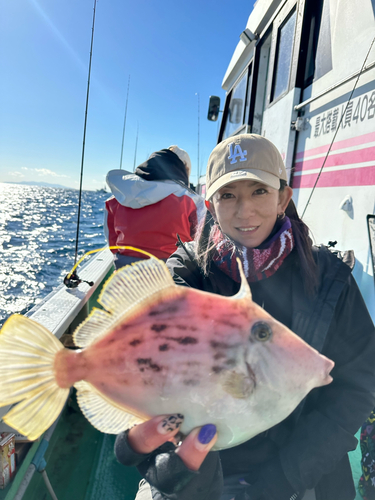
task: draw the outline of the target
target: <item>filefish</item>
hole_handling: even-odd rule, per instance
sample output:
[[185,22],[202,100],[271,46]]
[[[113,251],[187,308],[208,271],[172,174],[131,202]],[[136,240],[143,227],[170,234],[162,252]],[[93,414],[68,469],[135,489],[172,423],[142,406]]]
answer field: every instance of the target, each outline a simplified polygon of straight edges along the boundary
[[43,326],[29,318],[19,315],[12,315],[3,326],[0,336],[0,406],[18,403],[2,418],[6,423],[32,440],[38,438],[56,419],[63,408],[73,385],[77,390],[77,401],[85,417],[101,432],[117,434],[158,414],[184,414],[184,420],[180,430],[185,435],[195,427],[210,423],[217,425],[218,438],[214,449],[223,449],[240,444],[284,420],[313,388],[329,384],[334,363],[319,353],[252,301],[250,289],[239,261],[242,282],[238,293],[230,298],[175,284],[164,262],[152,258],[137,262],[114,273],[103,288],[98,301],[103,309],[95,308],[72,335],[78,350],[67,349]]

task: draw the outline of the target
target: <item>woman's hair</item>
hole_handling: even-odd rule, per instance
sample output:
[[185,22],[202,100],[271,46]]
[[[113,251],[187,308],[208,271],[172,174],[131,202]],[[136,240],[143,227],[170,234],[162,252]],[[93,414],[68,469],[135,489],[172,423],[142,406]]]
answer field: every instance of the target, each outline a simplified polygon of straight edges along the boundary
[[213,256],[215,248],[215,236],[219,234],[220,228],[214,220],[209,210],[207,210],[205,219],[200,224],[197,229],[195,237],[196,253],[196,259],[199,266],[202,270],[204,275],[207,276],[209,271],[209,266]]
[[[285,215],[290,218],[295,244],[296,250],[298,254],[303,282],[306,293],[311,296],[316,293],[319,283],[317,265],[314,259],[312,251],[312,241],[309,235],[309,228],[300,218],[293,200],[291,199],[285,211]],[[280,179],[280,191],[283,191],[287,185],[286,181]]]
[[[285,215],[289,217],[292,227],[296,250],[298,254],[301,272],[305,291],[310,297],[315,294],[319,284],[317,268],[312,251],[312,241],[309,235],[309,228],[299,217],[293,200],[291,199],[285,211]],[[215,249],[217,238],[220,234],[221,230],[209,211],[207,211],[206,218],[200,225],[197,230],[195,239],[196,251],[196,261],[206,277],[208,275],[210,265]],[[286,181],[280,179],[280,191],[283,191],[287,185]]]

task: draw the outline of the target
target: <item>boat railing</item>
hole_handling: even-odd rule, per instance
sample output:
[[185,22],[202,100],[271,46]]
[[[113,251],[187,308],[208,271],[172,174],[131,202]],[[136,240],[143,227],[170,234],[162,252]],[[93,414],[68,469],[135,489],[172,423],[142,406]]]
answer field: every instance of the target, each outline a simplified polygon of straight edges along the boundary
[[[80,279],[94,282],[93,286],[83,282],[79,284],[77,288],[67,288],[63,283],[48,295],[38,304],[26,313],[27,317],[43,325],[58,338],[63,340],[63,336],[71,334],[81,321],[86,318],[98,295],[106,278],[113,272],[113,255],[108,248],[96,254],[83,266],[79,270]],[[12,483],[0,493],[0,499],[9,500],[21,500],[36,470],[43,474],[44,453],[48,446],[49,441],[57,424],[58,419],[37,441],[33,443],[27,455],[24,460],[24,464],[19,469]],[[0,418],[8,412],[12,405],[0,408]],[[11,428],[5,430],[12,432]]]
[[44,326],[59,339],[68,330],[72,331],[72,325],[75,325],[78,316],[87,305],[89,300],[102,282],[113,266],[113,255],[109,249],[107,249],[95,255],[79,271],[79,275],[82,280],[93,281],[95,285],[91,286],[86,283],[82,283],[76,288],[67,288],[63,283],[53,291],[40,303],[31,309],[26,315]]

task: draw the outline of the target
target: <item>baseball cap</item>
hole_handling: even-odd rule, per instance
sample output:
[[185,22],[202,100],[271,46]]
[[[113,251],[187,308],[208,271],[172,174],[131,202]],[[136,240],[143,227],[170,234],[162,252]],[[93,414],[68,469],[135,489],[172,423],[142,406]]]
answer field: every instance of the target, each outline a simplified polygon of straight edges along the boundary
[[280,180],[288,180],[284,163],[278,150],[274,144],[264,137],[256,134],[242,134],[225,139],[216,146],[209,157],[206,174],[206,199],[208,200],[220,189],[226,185],[241,180],[252,180],[261,182],[275,189],[280,189]]
[[190,176],[191,168],[191,161],[189,156],[187,152],[184,150],[175,145],[171,145],[168,149],[175,153],[179,158],[185,165],[187,172],[188,177]]

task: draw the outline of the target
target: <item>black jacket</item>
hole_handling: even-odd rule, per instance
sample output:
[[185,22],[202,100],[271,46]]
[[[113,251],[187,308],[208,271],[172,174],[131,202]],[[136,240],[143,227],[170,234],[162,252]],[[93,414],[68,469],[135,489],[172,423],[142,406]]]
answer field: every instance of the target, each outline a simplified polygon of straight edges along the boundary
[[[251,472],[278,453],[281,459],[284,474],[293,487],[299,491],[314,488],[317,500],[354,500],[355,491],[347,452],[356,448],[357,441],[354,436],[375,405],[375,343],[374,326],[355,281],[351,274],[351,268],[325,248],[314,248],[314,257],[318,265],[320,284],[318,294],[312,299],[307,296],[304,290],[296,252],[291,253],[277,272],[271,277],[251,285],[253,300],[261,305],[277,319],[285,324],[309,344],[335,362],[335,367],[332,372],[333,382],[327,386],[313,390],[288,418],[265,433],[239,446],[220,452],[223,465],[224,475],[239,472]],[[193,244],[178,249],[166,263],[176,283],[227,296],[233,295],[240,289],[238,284],[212,264],[208,276],[204,276],[194,259]]]

